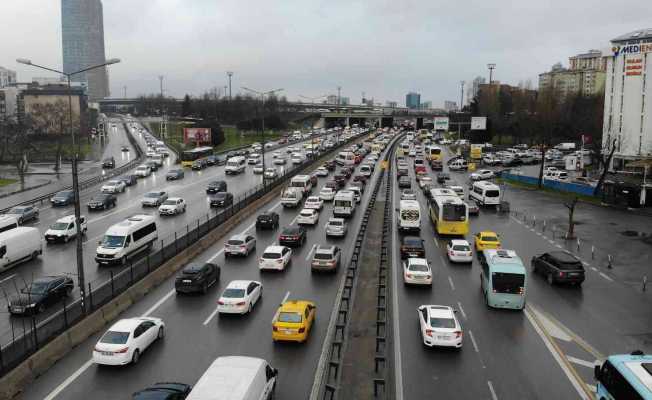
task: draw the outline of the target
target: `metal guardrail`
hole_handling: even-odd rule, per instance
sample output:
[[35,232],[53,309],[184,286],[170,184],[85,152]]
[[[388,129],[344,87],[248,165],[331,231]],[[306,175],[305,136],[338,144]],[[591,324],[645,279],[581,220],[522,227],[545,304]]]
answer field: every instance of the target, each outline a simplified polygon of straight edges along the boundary
[[[120,167],[113,169],[105,174],[99,175],[80,182],[78,186],[80,191],[96,185],[100,183],[122,174],[132,169],[142,162],[142,158],[143,154],[139,144],[137,142],[133,137],[125,122],[123,124],[129,141],[136,151],[137,157],[126,164]],[[57,193],[64,190],[72,190],[72,185],[47,194],[36,197],[27,201],[17,203],[5,208],[0,209],[0,214],[4,213],[17,206],[41,204],[49,199]]]
[[[322,157],[332,155],[351,142],[361,139],[359,135],[331,149],[290,168],[282,175],[271,181],[267,181],[236,198],[231,206],[223,209],[218,213],[201,218],[153,244],[152,251],[143,258],[133,260],[118,273],[111,273],[111,279],[100,282],[89,282],[86,303],[90,314],[98,309],[125,291],[135,283],[196,242],[203,236],[224,223],[238,212],[274,189],[287,183],[294,175],[317,162]],[[11,332],[6,332],[0,339],[0,376],[4,375],[57,336],[84,318],[80,304],[80,297],[73,300],[62,298],[61,309],[41,321],[34,315],[18,319],[15,325],[12,320]]]

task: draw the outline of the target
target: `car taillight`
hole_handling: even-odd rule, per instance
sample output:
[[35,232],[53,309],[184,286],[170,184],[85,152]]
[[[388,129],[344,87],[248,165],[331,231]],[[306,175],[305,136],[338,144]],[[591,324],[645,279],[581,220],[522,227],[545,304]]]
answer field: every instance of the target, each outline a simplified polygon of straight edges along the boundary
[[433,332],[435,332],[431,329],[426,329],[425,333],[426,333],[427,336],[431,337],[433,336]]
[[244,301],[242,301],[235,304],[238,306],[242,306],[246,304]]
[[114,353],[116,353],[120,354],[125,353],[127,352],[129,348],[127,347],[114,351]]
[[559,277],[564,277],[565,273],[564,275],[564,272],[560,271],[559,273]]
[[304,333],[305,331],[305,327],[302,327],[298,329],[298,333]]
[[519,294],[522,295],[524,294],[524,287],[520,287],[519,290]]
[[239,249],[245,250],[246,248],[247,247],[243,245],[239,247],[241,248]]
[[449,255],[452,256],[454,255],[454,251],[452,249],[450,252],[449,250]]
[[463,331],[456,331],[454,332],[455,336],[456,339],[461,337],[463,333],[461,332]]
[[224,305],[225,304],[224,301],[220,300],[218,300],[218,304],[220,305]]

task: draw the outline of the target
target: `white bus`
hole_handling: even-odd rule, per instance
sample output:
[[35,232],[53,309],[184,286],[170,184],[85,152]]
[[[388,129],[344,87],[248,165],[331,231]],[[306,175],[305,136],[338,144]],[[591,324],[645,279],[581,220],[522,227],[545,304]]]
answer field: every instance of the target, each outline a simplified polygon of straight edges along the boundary
[[96,250],[96,262],[101,265],[120,264],[126,264],[127,259],[143,250],[149,249],[154,241],[158,239],[155,217],[142,214],[144,215],[135,215],[108,228],[104,236]]
[[333,207],[333,215],[336,217],[351,217],[355,210],[356,205],[354,192],[347,190],[341,190],[336,193],[334,198]]
[[355,156],[353,152],[339,152],[336,158],[336,163],[340,165],[354,165],[355,163]]
[[482,205],[500,205],[500,190],[499,186],[487,181],[480,181],[474,183],[469,193],[469,197],[477,202]]
[[419,231],[420,229],[421,216],[419,203],[415,200],[401,200],[400,202],[398,220],[398,229],[402,231]]

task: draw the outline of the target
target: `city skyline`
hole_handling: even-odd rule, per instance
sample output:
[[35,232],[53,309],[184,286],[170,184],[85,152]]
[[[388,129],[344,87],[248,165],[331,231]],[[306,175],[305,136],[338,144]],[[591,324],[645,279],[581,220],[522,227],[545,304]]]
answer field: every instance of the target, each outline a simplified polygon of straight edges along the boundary
[[[163,75],[165,95],[180,97],[186,93],[197,95],[213,88],[223,88],[227,81],[226,71],[233,71],[234,95],[242,85],[257,87],[282,85],[289,100],[298,100],[300,95],[311,97],[336,91],[337,86],[342,86],[342,95],[358,102],[363,91],[378,102],[401,101],[407,92],[415,90],[441,107],[445,100],[459,97],[459,79],[469,80],[477,76],[488,77],[487,62],[495,63],[494,79],[515,85],[522,81],[537,82],[537,76],[555,63],[590,48],[605,49],[615,36],[646,26],[644,7],[640,2],[614,3],[613,13],[608,16],[579,2],[564,6],[572,9],[558,17],[555,4],[512,7],[508,25],[497,7],[465,10],[465,5],[418,5],[419,12],[394,9],[388,1],[348,8],[344,3],[323,4],[312,2],[299,9],[262,3],[254,11],[246,10],[236,1],[218,5],[204,0],[185,4],[169,0],[151,4],[134,3],[124,0],[114,0],[103,5],[107,57],[121,57],[123,64],[111,70],[111,91],[118,96],[126,85],[129,96],[159,92],[159,75]],[[50,65],[62,65],[60,1],[42,4],[35,0],[8,4],[1,30],[6,35],[26,36],[22,43],[9,43],[0,56],[0,65],[18,72],[20,82],[30,79],[35,73],[15,64],[15,58],[24,57]],[[355,21],[364,15],[369,23],[362,27]],[[160,21],[179,21],[160,29]],[[448,14],[446,22],[430,16]],[[494,12],[493,18],[485,19],[486,11]],[[579,13],[586,17],[578,21],[573,17]],[[412,45],[402,45],[409,37]],[[246,17],[248,24],[237,23]],[[390,35],[388,27],[398,30]],[[554,13],[555,24],[549,23]]]

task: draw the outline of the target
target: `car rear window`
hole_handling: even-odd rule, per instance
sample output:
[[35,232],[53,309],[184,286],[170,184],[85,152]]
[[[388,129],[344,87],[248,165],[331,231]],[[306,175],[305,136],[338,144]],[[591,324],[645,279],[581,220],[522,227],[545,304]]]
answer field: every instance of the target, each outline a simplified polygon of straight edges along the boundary
[[129,338],[130,332],[111,331],[107,331],[100,340],[101,343],[114,344],[125,344]]
[[243,289],[232,288],[228,288],[223,292],[222,297],[227,298],[243,298],[245,294],[245,290]]
[[227,241],[227,244],[232,245],[240,245],[244,243],[242,240],[241,240],[232,239]]
[[426,265],[418,264],[410,264],[407,268],[411,271],[426,272],[428,271],[428,267]]
[[455,323],[454,319],[450,318],[439,318],[431,317],[430,320],[430,325],[434,328],[441,328],[454,329],[455,327]]
[[343,226],[343,222],[341,221],[331,221],[330,220],[329,225],[334,226]]
[[300,313],[294,312],[280,312],[278,318],[278,322],[291,323],[299,323],[302,321],[302,317]]
[[404,237],[403,243],[404,245],[412,247],[421,247],[421,239],[419,238],[412,238],[406,237],[405,239]]
[[262,256],[263,259],[277,259],[281,258],[281,254],[280,253],[268,252],[264,252]]
[[315,253],[314,258],[318,260],[329,260],[333,258],[332,255],[333,254],[325,253]]
[[470,251],[470,247],[465,245],[454,245],[452,248],[453,250],[458,251]]
[[488,197],[498,197],[499,195],[499,191],[497,190],[488,190],[485,192],[485,196]]

